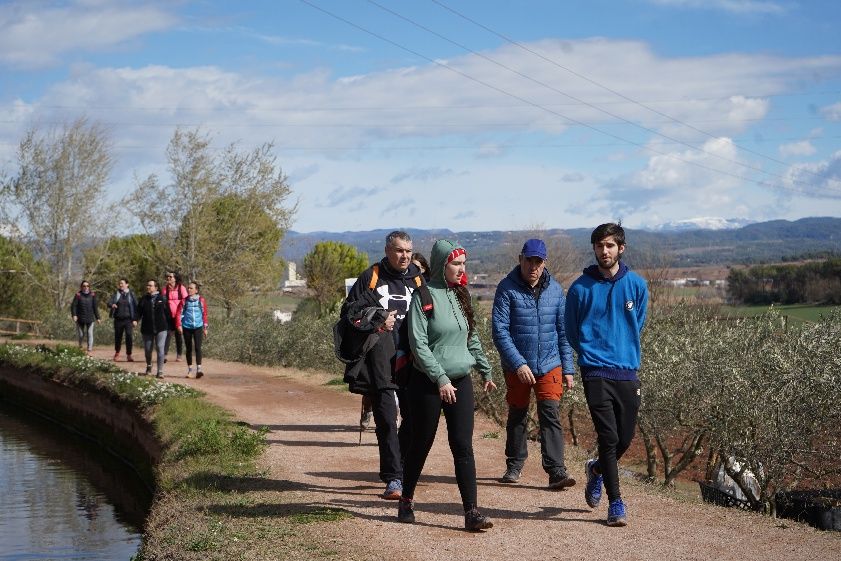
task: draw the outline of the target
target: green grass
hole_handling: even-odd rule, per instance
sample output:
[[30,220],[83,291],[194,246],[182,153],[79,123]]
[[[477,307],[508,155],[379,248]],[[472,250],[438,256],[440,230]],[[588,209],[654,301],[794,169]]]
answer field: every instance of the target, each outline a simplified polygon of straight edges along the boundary
[[[788,316],[791,320],[799,322],[815,322],[820,320],[820,318],[841,307],[841,306],[824,306],[804,304],[797,304],[795,305],[775,305],[774,309],[778,311],[784,316]],[[759,315],[768,310],[769,306],[761,305],[763,306],[726,306],[722,307],[722,312],[731,314],[740,317],[750,317]]]

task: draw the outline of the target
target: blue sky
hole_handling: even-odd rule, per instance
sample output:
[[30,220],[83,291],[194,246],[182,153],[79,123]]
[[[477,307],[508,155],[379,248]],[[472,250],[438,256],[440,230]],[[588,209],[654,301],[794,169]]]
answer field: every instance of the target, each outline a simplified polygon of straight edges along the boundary
[[152,172],[167,180],[165,148],[176,126],[201,127],[219,148],[236,141],[245,149],[271,140],[300,206],[292,228],[304,232],[400,227],[494,230],[586,227],[617,218],[632,228],[706,217],[762,220],[841,215],[841,2],[834,0],[602,0],[576,1],[336,0],[123,2],[110,0],[0,2],[0,164],[7,175],[15,172],[15,146],[31,126],[52,127],[84,115],[108,127],[116,163],[107,192],[116,201]]

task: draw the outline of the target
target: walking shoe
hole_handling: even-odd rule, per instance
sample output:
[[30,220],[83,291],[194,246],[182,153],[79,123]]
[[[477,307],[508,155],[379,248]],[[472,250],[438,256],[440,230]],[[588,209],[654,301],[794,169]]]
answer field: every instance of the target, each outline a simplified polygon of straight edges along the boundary
[[131,354],[127,354],[126,359],[127,362],[134,362],[134,359],[133,359]]
[[202,372],[201,367],[198,367],[196,374],[196,377],[197,379],[203,377],[204,375],[203,370]]
[[590,459],[585,462],[585,474],[587,478],[584,493],[586,503],[592,508],[595,508],[599,505],[602,494],[603,476],[594,472],[598,464],[598,460],[594,459]]
[[520,470],[513,467],[508,467],[503,475],[500,479],[500,482],[505,483],[515,483],[519,481],[521,475]]
[[162,371],[158,371],[156,375],[156,378],[160,379],[164,378],[164,375]]
[[188,372],[186,377],[191,379],[195,378],[195,374],[194,376],[192,367],[188,367]]
[[402,481],[399,479],[390,480],[385,490],[381,496],[383,499],[390,500],[399,500],[402,494]]
[[415,524],[415,518],[413,500],[399,496],[398,515],[397,513],[398,522],[409,524]]
[[627,525],[627,518],[625,506],[621,498],[610,501],[607,518],[607,525],[613,527],[621,527]]
[[493,524],[489,516],[482,515],[475,507],[465,512],[465,529],[474,532],[486,529],[492,528]]
[[146,366],[146,367],[144,375],[151,375],[152,371],[152,367],[150,364]]
[[118,351],[114,353],[113,360],[114,362],[118,361],[118,360],[120,356],[120,352]]
[[181,355],[176,355],[175,362],[181,362],[182,360]]
[[574,486],[576,482],[571,476],[570,478],[565,471],[559,471],[550,475],[549,478],[548,489],[563,489]]

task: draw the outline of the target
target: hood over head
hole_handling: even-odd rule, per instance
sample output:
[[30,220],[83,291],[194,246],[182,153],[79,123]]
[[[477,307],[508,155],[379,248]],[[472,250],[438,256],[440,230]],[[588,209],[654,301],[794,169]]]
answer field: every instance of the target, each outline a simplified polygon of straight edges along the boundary
[[[451,257],[461,253],[466,253],[463,247],[456,242],[444,239],[435,242],[431,251],[430,262],[430,284],[438,286],[447,286],[447,282],[445,278],[445,268]],[[466,284],[467,277],[465,273],[462,284]]]

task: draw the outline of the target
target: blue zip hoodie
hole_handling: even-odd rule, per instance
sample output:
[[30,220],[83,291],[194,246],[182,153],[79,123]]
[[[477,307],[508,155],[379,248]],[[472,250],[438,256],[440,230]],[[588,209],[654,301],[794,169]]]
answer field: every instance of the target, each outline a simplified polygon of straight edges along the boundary
[[598,377],[620,380],[638,380],[637,371],[640,365],[640,336],[646,317],[648,293],[645,281],[620,261],[619,272],[611,279],[604,278],[596,265],[586,268],[583,275],[574,282],[567,292],[565,315],[566,337],[577,354],[583,378]]

